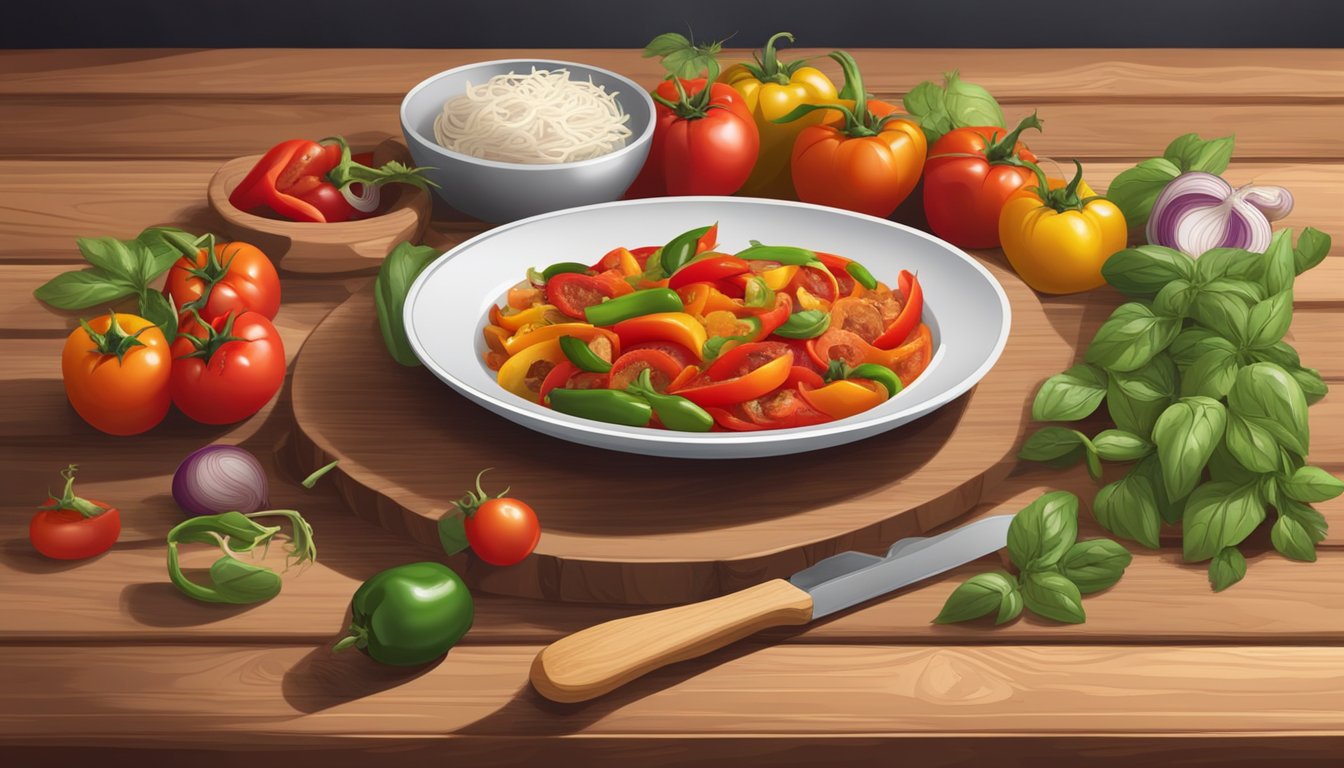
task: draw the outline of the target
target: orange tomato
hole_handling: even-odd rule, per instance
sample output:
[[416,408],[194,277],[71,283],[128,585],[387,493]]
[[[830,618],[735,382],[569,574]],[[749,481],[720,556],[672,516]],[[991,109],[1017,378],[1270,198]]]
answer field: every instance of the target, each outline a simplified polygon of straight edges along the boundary
[[134,315],[113,313],[93,319],[71,333],[64,346],[62,356],[62,373],[67,396],[77,413],[90,425],[106,433],[117,435],[135,435],[151,429],[163,420],[170,404],[169,379],[172,360],[168,343],[160,329],[145,319]]
[[[855,137],[847,134],[843,126],[827,125],[809,126],[799,135],[792,154],[792,176],[799,200],[851,210],[884,218],[890,216],[914,189],[921,175],[927,148],[927,143],[921,128],[910,120],[897,118],[886,122],[876,135]],[[876,115],[877,102],[868,102]]]

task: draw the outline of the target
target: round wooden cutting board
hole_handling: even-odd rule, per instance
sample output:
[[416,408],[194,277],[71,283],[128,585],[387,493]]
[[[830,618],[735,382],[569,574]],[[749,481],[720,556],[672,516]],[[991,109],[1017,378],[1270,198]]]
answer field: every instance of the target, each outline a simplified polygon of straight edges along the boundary
[[544,532],[534,554],[516,567],[494,568],[466,554],[448,560],[474,588],[499,594],[579,602],[665,604],[704,599],[792,573],[848,548],[877,553],[893,541],[947,523],[979,502],[983,487],[1007,475],[1034,391],[1042,379],[1069,366],[1074,356],[1073,334],[1051,326],[1036,294],[994,259],[980,258],[1004,286],[1013,309],[1012,332],[1000,361],[975,389],[931,415],[877,437],[822,451],[763,459],[703,461],[643,457],[572,444],[528,430],[473,405],[423,368],[401,367],[386,354],[376,319],[371,285],[337,308],[315,329],[301,350],[292,379],[295,458],[303,471],[340,459],[333,476],[344,499],[358,515],[438,550],[437,521],[488,466],[484,489],[497,493],[506,487],[537,510]]

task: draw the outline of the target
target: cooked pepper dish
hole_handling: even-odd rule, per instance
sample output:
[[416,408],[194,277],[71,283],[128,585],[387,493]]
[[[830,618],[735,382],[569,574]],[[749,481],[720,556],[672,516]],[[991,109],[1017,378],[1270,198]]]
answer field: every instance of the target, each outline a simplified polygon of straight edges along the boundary
[[926,369],[933,355],[932,335],[921,319],[924,298],[917,277],[900,271],[895,291],[877,280],[859,263],[840,256],[789,246],[752,244],[735,255],[716,251],[718,228],[714,224],[682,233],[661,247],[615,248],[594,264],[564,262],[528,272],[527,279],[509,290],[505,306],[492,306],[484,333],[488,350],[484,360],[506,391],[561,412],[602,422],[685,431],[751,431],[808,426],[843,419],[876,407],[903,390]]

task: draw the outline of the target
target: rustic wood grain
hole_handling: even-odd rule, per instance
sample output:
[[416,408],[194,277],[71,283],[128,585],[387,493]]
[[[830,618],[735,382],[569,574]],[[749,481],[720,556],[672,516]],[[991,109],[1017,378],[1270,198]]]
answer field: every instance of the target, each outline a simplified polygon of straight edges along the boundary
[[[166,102],[146,97],[106,97],[98,100],[99,129],[91,132],[82,121],[88,107],[84,99],[56,100],[15,96],[6,99],[6,120],[0,124],[0,159],[85,159],[226,159],[249,154],[295,136],[342,135],[359,144],[376,135],[401,135],[396,99],[362,104],[338,97],[314,102],[292,99],[255,101],[225,98]],[[1103,111],[1090,104],[1055,104],[1040,109],[1046,128],[1042,134],[1028,137],[1028,144],[1042,156],[1080,160],[1141,159],[1158,155],[1173,137],[1193,131],[1208,137],[1236,133],[1239,158],[1246,161],[1344,160],[1344,142],[1333,128],[1341,109],[1335,105],[1284,104],[1270,111],[1249,109],[1242,105],[1216,105],[1134,103]],[[1004,113],[1012,125],[1034,110],[1030,106],[1008,105]],[[893,98],[900,95],[874,90],[877,97]],[[1135,124],[1144,126],[1142,132],[1124,129]]]

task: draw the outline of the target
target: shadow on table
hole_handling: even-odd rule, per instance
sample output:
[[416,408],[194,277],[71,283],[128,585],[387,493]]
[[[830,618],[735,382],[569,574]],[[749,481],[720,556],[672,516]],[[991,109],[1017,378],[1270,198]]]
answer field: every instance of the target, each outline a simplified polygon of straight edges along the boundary
[[[177,589],[173,584],[165,580],[161,582],[146,582],[130,584],[123,588],[120,597],[121,610],[142,625],[153,627],[188,627],[208,624],[242,614],[262,604],[237,605],[201,602],[188,597]],[[203,584],[208,568],[183,569],[188,578]]]
[[305,713],[318,712],[406,684],[430,672],[442,662],[443,658],[416,667],[403,667],[378,664],[357,650],[351,649],[337,653],[332,650],[333,643],[326,643],[310,652],[284,673],[281,687],[284,698],[295,709]]

